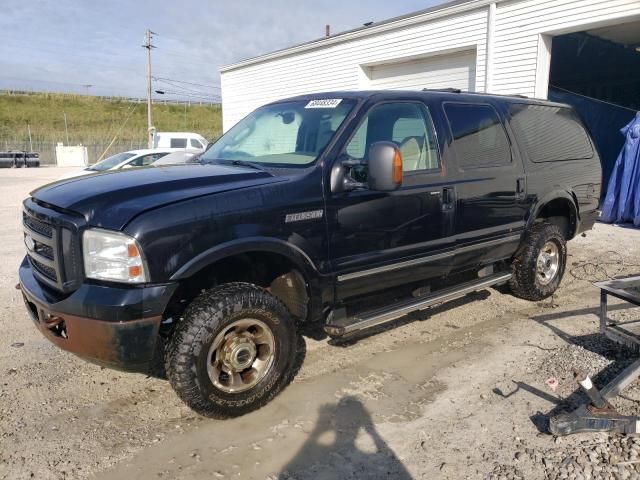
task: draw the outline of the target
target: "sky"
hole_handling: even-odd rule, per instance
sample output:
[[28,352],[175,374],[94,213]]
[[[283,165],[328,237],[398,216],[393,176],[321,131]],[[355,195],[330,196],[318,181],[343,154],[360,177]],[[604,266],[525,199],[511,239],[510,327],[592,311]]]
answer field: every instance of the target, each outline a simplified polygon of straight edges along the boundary
[[330,23],[332,33],[358,27],[367,22],[383,20],[433,6],[443,0],[316,0],[312,1],[290,0],[228,0],[2,0],[2,10],[0,14],[0,89],[15,89],[138,97],[146,97],[146,51],[142,46],[146,28],[156,32],[153,43],[157,48],[152,51],[152,75],[159,79],[154,81],[153,89],[164,91],[164,98],[178,97],[196,100],[215,100],[219,94],[219,66],[231,63],[324,36],[325,25]]

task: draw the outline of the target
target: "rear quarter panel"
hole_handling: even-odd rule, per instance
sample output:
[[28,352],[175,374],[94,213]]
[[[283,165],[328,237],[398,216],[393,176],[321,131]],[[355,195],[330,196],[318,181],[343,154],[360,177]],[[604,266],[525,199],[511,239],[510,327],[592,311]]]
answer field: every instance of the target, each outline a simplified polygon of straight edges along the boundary
[[[596,148],[589,134],[589,140],[593,154],[590,158],[550,161],[532,161],[523,145],[523,141],[517,135],[512,133],[521,155],[526,175],[527,189],[527,202],[529,206],[529,216],[534,218],[538,211],[543,208],[545,204],[554,199],[559,198],[572,199],[577,211],[579,224],[588,218],[593,219],[600,202],[602,175],[601,161]],[[579,122],[588,134],[588,130],[584,126],[583,122],[578,118]]]

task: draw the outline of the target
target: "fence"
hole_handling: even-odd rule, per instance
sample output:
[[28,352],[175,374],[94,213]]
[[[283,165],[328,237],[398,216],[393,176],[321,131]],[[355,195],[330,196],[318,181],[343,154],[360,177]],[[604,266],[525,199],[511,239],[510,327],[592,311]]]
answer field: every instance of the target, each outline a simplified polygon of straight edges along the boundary
[[[56,157],[55,148],[58,142],[44,142],[34,141],[32,150],[28,141],[24,142],[10,141],[5,140],[0,143],[0,151],[8,151],[15,150],[28,152],[33,151],[40,153],[40,163],[44,166],[56,166]],[[147,148],[147,141],[132,141],[123,142],[115,142],[106,153],[103,158],[118,153],[131,150]],[[98,144],[86,144],[89,164],[95,164],[109,146],[109,143],[100,143]]]

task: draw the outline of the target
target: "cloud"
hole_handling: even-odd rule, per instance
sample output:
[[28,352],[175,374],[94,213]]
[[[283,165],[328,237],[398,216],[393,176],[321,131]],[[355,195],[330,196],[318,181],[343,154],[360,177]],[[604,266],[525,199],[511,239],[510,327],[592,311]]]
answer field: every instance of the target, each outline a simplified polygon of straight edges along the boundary
[[[141,48],[145,29],[150,28],[157,33],[152,58],[154,75],[204,85],[219,85],[219,66],[324,36],[324,24],[330,24],[333,33],[360,26],[364,22],[381,20],[420,9],[440,2],[409,0],[391,3],[386,0],[318,0],[311,2],[288,0],[257,1],[172,0],[114,0],[102,2],[75,0],[4,0],[3,14],[0,18],[0,88],[21,88],[39,90],[85,92],[84,84],[91,84],[89,91],[95,94],[145,97],[145,50]],[[210,97],[218,92],[213,88],[183,84],[181,91],[200,92]],[[170,90],[169,84],[159,82],[154,88]]]

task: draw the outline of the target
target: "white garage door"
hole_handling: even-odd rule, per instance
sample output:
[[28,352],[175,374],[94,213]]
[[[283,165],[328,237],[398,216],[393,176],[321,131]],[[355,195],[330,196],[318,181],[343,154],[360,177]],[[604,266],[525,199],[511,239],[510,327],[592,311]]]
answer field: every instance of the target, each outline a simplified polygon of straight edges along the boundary
[[475,74],[476,56],[475,51],[466,51],[452,54],[442,55],[402,62],[388,63],[369,67],[368,75],[370,80],[370,88],[375,89],[393,89],[420,90],[424,88],[456,88],[465,91],[475,91]]

